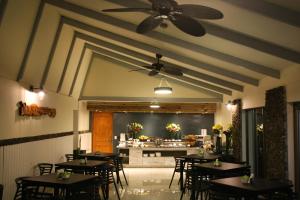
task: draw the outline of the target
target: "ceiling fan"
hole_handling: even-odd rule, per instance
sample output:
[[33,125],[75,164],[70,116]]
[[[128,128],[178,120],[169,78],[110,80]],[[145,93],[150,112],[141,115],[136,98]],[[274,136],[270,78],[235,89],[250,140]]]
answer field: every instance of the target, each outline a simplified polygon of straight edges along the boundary
[[142,34],[146,33],[154,29],[159,26],[165,28],[168,26],[166,20],[170,21],[179,29],[184,32],[193,36],[199,37],[205,35],[205,30],[203,26],[194,18],[207,19],[219,19],[223,18],[222,12],[213,8],[208,7],[199,5],[191,4],[183,4],[179,5],[175,0],[147,0],[152,4],[152,8],[127,8],[105,9],[101,11],[106,12],[151,12],[152,14],[141,22],[137,27],[136,32]]
[[[182,74],[181,70],[171,67],[166,66],[160,62],[160,60],[162,57],[162,55],[157,53],[156,56],[156,62],[151,64],[152,65],[143,66],[143,67],[148,69],[151,70],[148,74],[150,76],[154,76],[160,73],[161,71],[168,74],[175,76],[183,76],[183,72]],[[133,71],[137,71],[144,70],[146,69],[133,69],[135,70],[130,70],[130,72]]]

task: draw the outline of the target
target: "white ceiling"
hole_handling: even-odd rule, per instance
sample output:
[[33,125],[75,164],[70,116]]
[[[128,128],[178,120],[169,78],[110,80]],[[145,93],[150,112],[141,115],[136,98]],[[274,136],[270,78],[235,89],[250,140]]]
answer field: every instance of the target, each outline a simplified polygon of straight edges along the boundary
[[42,86],[51,91],[66,95],[70,95],[80,99],[98,100],[105,99],[110,100],[125,99],[145,99],[153,97],[153,89],[157,84],[160,77],[149,77],[145,71],[133,72],[128,72],[130,68],[135,69],[142,65],[150,64],[155,61],[155,53],[162,53],[165,65],[178,67],[184,72],[184,78],[166,77],[176,92],[169,99],[181,101],[185,99],[202,102],[211,102],[222,101],[224,95],[231,95],[232,91],[242,92],[244,87],[248,84],[258,86],[260,81],[266,77],[279,78],[281,71],[293,65],[300,65],[300,24],[295,20],[300,18],[299,2],[292,1],[268,1],[256,0],[245,2],[230,0],[178,0],[178,4],[197,4],[213,7],[223,12],[224,18],[220,20],[198,20],[206,28],[207,34],[202,37],[194,37],[181,32],[171,24],[167,29],[158,28],[151,32],[144,35],[135,33],[135,27],[149,14],[143,13],[104,13],[100,10],[110,8],[151,6],[148,1],[136,0],[127,1],[121,0],[47,0],[43,1],[33,0],[25,1],[7,1],[1,20],[0,29],[0,75],[12,79],[37,86]]

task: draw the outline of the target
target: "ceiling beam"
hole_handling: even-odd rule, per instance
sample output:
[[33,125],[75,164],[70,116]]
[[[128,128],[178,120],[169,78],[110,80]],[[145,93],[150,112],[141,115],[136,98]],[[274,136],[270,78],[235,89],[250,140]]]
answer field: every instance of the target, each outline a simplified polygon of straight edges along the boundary
[[[80,100],[93,100],[114,101],[147,101],[147,97],[95,97],[83,96],[83,89],[85,88],[86,84],[86,78],[88,75],[91,68],[91,65],[93,61],[96,57],[126,68],[131,69],[136,69],[136,66],[133,65],[117,59],[95,52],[92,51],[92,55],[91,60],[89,64],[87,73],[85,77],[84,83],[81,90]],[[179,79],[175,79],[171,77],[168,77],[170,82],[172,82],[183,85],[185,87],[187,87],[205,94],[213,96],[213,98],[159,98],[157,99],[161,102],[223,102],[223,95],[213,91],[197,86],[197,84],[193,84],[186,82],[180,81]],[[146,70],[144,71],[139,71],[139,73],[143,73],[143,74],[147,75],[147,71]],[[161,76],[167,77],[162,74]],[[174,101],[171,100],[173,99]]]
[[[190,89],[196,90],[202,93],[213,96],[220,99],[223,99],[223,95],[219,93],[209,90],[198,85],[196,84],[198,83],[190,83],[186,81],[183,81],[179,79],[172,77],[166,76],[163,74],[158,75],[169,79],[169,81],[173,81],[175,83],[180,84],[185,87],[192,88]],[[128,63],[124,61],[116,59],[117,58],[109,57],[108,55],[104,55],[96,52],[94,50],[93,55],[93,57],[91,58],[97,57],[99,58],[123,67],[125,67],[131,70],[138,68],[134,64]],[[144,73],[142,74],[148,75],[148,71],[144,70],[146,71],[139,71],[139,73]]]
[[[153,101],[153,97],[115,97],[106,96],[100,97],[102,96],[81,96],[79,100],[90,101],[112,102],[149,102]],[[222,102],[220,98],[161,98],[157,97],[159,98],[154,98],[158,101],[162,103],[207,103],[213,103]]]
[[[145,36],[149,36],[155,39],[162,40],[171,44],[178,46],[188,47],[190,50],[222,60],[230,63],[235,64],[253,71],[270,76],[276,78],[280,78],[280,72],[271,68],[261,65],[242,59],[202,46],[173,37],[169,35],[153,31]],[[79,6],[68,2],[55,0],[47,0],[47,3],[69,11],[71,11],[87,17],[95,19],[119,27],[135,32],[136,25],[122,20],[117,19],[93,10],[85,8]],[[202,68],[206,68],[206,70],[211,71],[215,73],[219,73],[224,69],[214,66],[210,65],[207,63],[200,63],[204,65]],[[237,79],[240,75],[236,73],[229,72],[224,74],[229,77],[235,79]],[[258,85],[258,80],[254,81],[247,78],[249,84]]]
[[[107,42],[83,33],[80,33],[76,32],[75,34],[78,38],[98,45],[121,53],[152,63],[156,61],[154,55],[153,57],[142,54],[132,50]],[[192,76],[211,83],[221,85],[221,86],[236,90],[242,92],[243,90],[243,86],[227,81],[218,78],[205,74],[183,67],[164,61],[162,61],[162,63],[169,67],[175,68],[181,70],[184,74]]]
[[[300,63],[300,52],[295,51],[279,45],[257,38],[227,28],[214,24],[210,23],[206,21],[201,21],[201,23],[205,28],[208,34],[212,34],[212,35],[232,41],[249,47],[284,59],[295,62]],[[109,0],[110,2],[118,4],[125,7],[149,7],[150,5],[146,3],[142,2],[138,0],[125,1],[115,0]],[[249,1],[248,4],[252,4],[252,1]],[[146,35],[152,35],[153,31],[151,33]],[[241,2],[247,2],[245,0]],[[299,18],[297,18],[297,19],[299,23]],[[258,1],[263,1],[261,0],[255,0]],[[235,0],[238,1],[240,0]]]
[[300,63],[300,53],[296,51],[287,48],[267,41],[262,39],[256,38],[252,36],[248,35],[226,28],[207,22],[201,22],[204,26],[209,32],[209,33],[214,35],[240,44],[265,53],[293,62]]
[[17,81],[19,81],[23,78],[26,67],[27,62],[29,57],[29,55],[31,51],[34,39],[37,32],[37,29],[39,25],[40,21],[45,5],[45,1],[43,0],[41,0],[38,8],[37,13],[35,17],[34,23],[30,34],[29,40],[28,40],[24,55],[21,63],[17,77]]
[[[120,54],[112,52],[107,50],[93,45],[87,44],[87,48],[96,52],[103,55],[103,54],[112,58],[114,58],[121,61],[132,64],[140,68],[144,68],[140,66],[148,65],[146,64],[148,63],[141,62]],[[199,87],[219,93],[228,95],[232,95],[232,91],[213,85],[194,79],[186,77],[172,77],[167,74],[163,73],[159,73],[162,75],[167,75],[167,78],[168,77],[174,79],[174,78],[180,80],[195,84]]]
[[144,112],[167,113],[196,113],[211,114],[216,112],[216,103],[165,103],[159,102],[160,108],[156,109],[151,108],[148,106],[152,103],[150,102],[88,102],[87,105],[87,110],[97,112],[101,111],[104,112]]
[[256,86],[258,86],[259,81],[257,79],[247,76],[231,71],[206,63],[174,53],[170,51],[164,50],[132,39],[116,34],[107,31],[81,22],[70,18],[64,17],[64,23],[77,28],[108,38],[129,45],[154,53],[159,53],[163,55],[172,59],[177,60],[180,58],[180,62],[202,69],[218,74],[224,76],[246,83]]
[[223,0],[226,2],[240,7],[247,10],[258,13],[260,14],[274,19],[288,24],[293,26],[300,27],[300,13],[294,10],[288,9],[270,2],[259,0],[253,0],[249,1],[243,0],[245,1],[237,0]]

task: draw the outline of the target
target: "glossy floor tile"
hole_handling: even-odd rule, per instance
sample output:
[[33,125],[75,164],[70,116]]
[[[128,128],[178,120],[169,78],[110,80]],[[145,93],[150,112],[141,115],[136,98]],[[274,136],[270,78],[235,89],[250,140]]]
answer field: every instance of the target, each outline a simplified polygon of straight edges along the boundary
[[[179,177],[179,173],[176,173],[174,178],[173,183],[170,189],[168,188],[173,172],[173,168],[126,168],[125,173],[129,184],[127,187],[124,179],[121,173],[121,179],[124,187],[123,191],[119,185],[119,189],[120,195],[122,200],[175,200],[180,199],[181,191],[180,193],[178,182]],[[111,185],[110,190],[110,199],[114,200],[117,199],[114,188]],[[183,199],[189,199],[187,194]]]

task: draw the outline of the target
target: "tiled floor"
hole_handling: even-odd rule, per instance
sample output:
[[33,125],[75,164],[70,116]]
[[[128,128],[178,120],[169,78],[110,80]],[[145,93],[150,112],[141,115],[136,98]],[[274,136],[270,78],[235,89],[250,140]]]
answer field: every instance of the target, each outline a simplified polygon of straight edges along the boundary
[[[168,188],[173,172],[173,168],[126,168],[125,172],[129,185],[125,186],[123,190],[119,187],[120,196],[122,200],[175,200],[180,199],[181,192],[180,192],[178,183],[179,175],[180,174],[176,173],[174,179],[171,189]],[[111,187],[110,200],[116,200],[117,198],[115,191],[113,187]],[[125,182],[122,175],[121,178],[124,186]],[[183,199],[189,199],[187,194]]]

